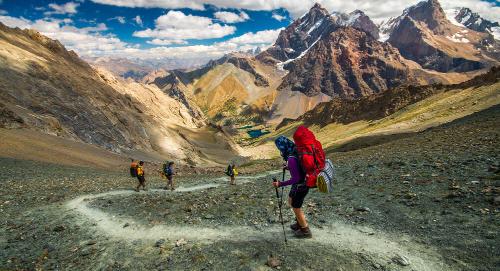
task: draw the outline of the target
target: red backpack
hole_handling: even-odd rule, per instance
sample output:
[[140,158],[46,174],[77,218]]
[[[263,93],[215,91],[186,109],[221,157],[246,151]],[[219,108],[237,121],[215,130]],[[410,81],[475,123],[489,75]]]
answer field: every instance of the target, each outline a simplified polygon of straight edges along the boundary
[[305,180],[307,186],[311,188],[316,187],[316,180],[318,175],[325,166],[325,155],[321,143],[316,139],[314,135],[309,129],[304,126],[299,126],[293,136],[294,142],[295,142],[301,166],[306,175]]

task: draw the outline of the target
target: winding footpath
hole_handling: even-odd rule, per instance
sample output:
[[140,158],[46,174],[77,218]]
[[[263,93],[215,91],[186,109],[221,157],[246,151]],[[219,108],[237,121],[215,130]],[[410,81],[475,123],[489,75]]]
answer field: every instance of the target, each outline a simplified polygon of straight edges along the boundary
[[[211,243],[216,241],[233,240],[249,241],[254,240],[273,240],[282,234],[280,225],[265,231],[260,231],[252,227],[238,226],[209,228],[189,225],[166,225],[144,226],[132,219],[118,218],[98,209],[90,207],[88,203],[95,199],[116,196],[126,197],[138,193],[131,190],[118,190],[103,193],[80,196],[66,203],[66,207],[77,213],[78,217],[85,221],[93,222],[103,233],[113,238],[128,240],[149,240],[154,241],[160,239],[175,241],[181,239],[196,241],[204,243]],[[333,221],[322,229],[314,229],[314,238],[304,242],[315,242],[321,245],[329,245],[340,249],[368,255],[377,262],[388,262],[397,255],[406,257],[409,261],[412,270],[453,270],[444,263],[442,257],[432,248],[412,241],[410,237],[404,236],[393,236],[367,227],[350,225],[339,221]],[[180,187],[173,191],[150,189],[145,193],[179,193],[212,189],[227,186],[225,177],[211,179],[212,183],[187,187]],[[248,183],[280,172],[278,171],[264,173],[259,175],[239,178],[238,183]],[[288,232],[290,243],[299,242],[297,239],[293,239],[291,232]],[[128,223],[129,227],[122,227]]]

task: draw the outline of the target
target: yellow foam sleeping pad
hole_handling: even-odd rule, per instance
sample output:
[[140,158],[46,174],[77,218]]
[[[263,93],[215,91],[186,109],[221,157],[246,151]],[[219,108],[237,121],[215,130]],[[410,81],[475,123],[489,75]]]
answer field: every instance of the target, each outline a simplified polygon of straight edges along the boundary
[[316,184],[319,191],[323,193],[327,193],[328,191],[328,185],[326,181],[324,176],[323,175],[319,175],[317,178],[317,182]]
[[234,168],[233,171],[234,176],[237,176],[238,174],[238,172],[236,168]]

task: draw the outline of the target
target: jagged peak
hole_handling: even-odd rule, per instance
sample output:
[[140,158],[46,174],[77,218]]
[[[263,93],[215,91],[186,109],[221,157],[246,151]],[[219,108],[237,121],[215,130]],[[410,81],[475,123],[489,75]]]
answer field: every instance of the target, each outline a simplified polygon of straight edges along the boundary
[[414,20],[426,23],[428,27],[432,30],[437,30],[441,29],[443,22],[449,22],[444,11],[441,6],[438,0],[425,0],[427,1],[422,1],[404,10],[401,19],[405,17],[409,17]]

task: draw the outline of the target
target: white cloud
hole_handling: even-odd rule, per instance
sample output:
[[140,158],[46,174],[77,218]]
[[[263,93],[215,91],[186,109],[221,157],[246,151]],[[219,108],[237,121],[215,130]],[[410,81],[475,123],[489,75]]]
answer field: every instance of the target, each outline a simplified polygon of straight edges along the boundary
[[234,23],[243,22],[249,19],[250,18],[247,13],[243,12],[240,12],[239,14],[231,12],[223,11],[218,11],[220,12],[215,12],[214,15],[216,18],[225,23]]
[[81,3],[69,2],[62,5],[57,5],[59,4],[52,3],[48,5],[51,10],[44,13],[45,15],[58,14],[73,14],[77,13],[77,8],[80,4]]
[[249,32],[237,37],[232,38],[227,41],[228,42],[239,44],[272,44],[277,38],[281,30],[285,29],[283,28],[279,28],[281,29],[267,30],[259,31],[255,33]]
[[[321,4],[331,12],[333,11],[350,12],[356,9],[362,10],[376,21],[381,21],[391,17],[400,15],[404,9],[419,2],[419,0],[353,0],[349,1],[329,0],[261,0],[257,1],[241,0],[237,1],[219,0],[193,0],[189,1],[181,0],[172,0],[168,1],[162,0],[91,0],[97,3],[119,6],[136,7],[144,7],[148,8],[157,7],[170,9],[185,8],[203,10],[205,4],[212,5],[221,8],[229,8],[253,10],[263,10],[270,11],[282,8],[286,9],[295,19],[306,12],[317,2]],[[500,8],[493,3],[482,0],[442,0],[440,1],[445,9],[461,6],[468,7],[488,19],[495,21],[500,21]]]
[[113,20],[117,20],[119,23],[124,24],[126,23],[125,17],[121,16],[118,16],[108,19],[108,21]]
[[90,56],[111,54],[117,51],[124,51],[131,47],[113,35],[107,35],[99,32],[107,30],[106,25],[102,23],[92,27],[78,28],[69,24],[71,22],[66,19],[62,20],[54,19],[43,19],[32,21],[22,18],[18,18],[7,16],[0,16],[0,21],[11,27],[29,28],[34,29],[51,38],[59,40],[68,49],[76,51],[80,56]]
[[286,17],[276,13],[273,13],[272,16],[272,18],[276,19],[277,21],[281,21],[286,19]]
[[0,16],[0,22],[1,22],[7,26],[11,27],[13,28],[18,27],[22,29],[29,28],[31,25],[31,21],[28,20],[22,17],[18,18],[17,17],[5,16]]
[[205,39],[215,38],[219,38],[235,33],[236,28],[232,26],[222,25],[217,23],[213,23],[212,19],[206,17],[187,15],[180,11],[172,11],[171,9],[168,13],[157,18],[155,22],[155,29],[147,29],[134,32],[133,35],[137,37],[148,38],[155,38],[167,40]]
[[[48,19],[33,21],[22,18],[16,18],[8,16],[0,16],[0,21],[12,27],[18,26],[22,28],[34,28],[53,39],[57,39],[69,49],[74,50],[81,56],[87,57],[104,56],[111,56],[132,58],[153,59],[173,59],[181,61],[191,61],[196,60],[197,64],[202,60],[206,61],[218,58],[230,52],[237,51],[244,51],[258,47],[264,48],[270,46],[275,40],[281,29],[259,31],[255,33],[248,33],[235,37],[223,42],[219,42],[209,45],[201,45],[179,46],[170,47],[167,45],[180,45],[188,43],[184,40],[180,39],[153,39],[147,43],[162,46],[145,49],[141,49],[139,45],[127,44],[116,37],[112,35],[107,35],[101,32],[108,30],[106,25],[102,23],[91,27],[79,28],[75,27],[64,22],[64,20]],[[162,27],[169,26],[177,23],[173,22],[163,22]]]
[[178,45],[187,44],[188,42],[184,40],[166,40],[158,39],[154,39],[150,41],[147,41],[148,44],[161,45],[171,45],[175,44]]
[[138,15],[134,18],[134,22],[135,21],[137,25],[142,26],[143,26],[143,22],[141,17]]

